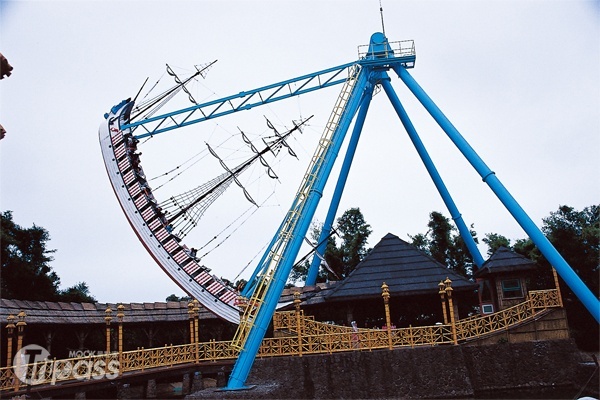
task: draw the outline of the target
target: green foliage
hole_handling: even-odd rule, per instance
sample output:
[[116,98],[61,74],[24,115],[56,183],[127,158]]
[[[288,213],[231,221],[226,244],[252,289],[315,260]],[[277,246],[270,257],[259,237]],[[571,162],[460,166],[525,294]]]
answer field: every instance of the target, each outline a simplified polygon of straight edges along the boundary
[[[306,280],[310,266],[313,257],[309,257],[305,260],[301,261],[294,265],[290,274],[288,281],[290,283],[289,287],[290,287],[297,282]],[[310,231],[310,238],[313,243],[317,243],[320,237],[322,225],[317,224],[313,224]],[[320,268],[317,277],[317,282],[326,282],[327,280],[334,279],[327,270],[326,268]],[[325,254],[326,255],[335,248],[335,238],[330,237],[327,244]]]
[[503,236],[495,233],[487,233],[482,240],[488,247],[487,253],[488,257],[492,255],[501,247],[510,248],[510,240]]
[[[451,223],[449,219],[439,212],[434,211],[430,213],[430,218],[427,225],[429,229],[425,234],[420,233],[413,236],[409,235],[412,241],[412,245],[429,255],[437,261],[465,277],[469,277],[472,273],[473,261],[472,257],[468,250],[464,241],[456,229]],[[478,242],[476,233],[471,225],[470,232],[476,243]]]
[[[296,282],[301,281],[306,279],[310,265],[310,263],[307,259],[303,261],[298,263],[293,266],[292,270],[288,279],[289,287],[293,286]],[[321,273],[321,268],[320,271]]]
[[171,294],[165,299],[167,302],[172,301],[177,301],[175,302],[182,301],[188,301],[188,303],[191,299],[191,297],[187,296],[178,297],[177,295],[173,294]]
[[96,300],[90,295],[88,285],[84,282],[80,282],[64,290],[59,289],[60,279],[49,265],[54,258],[50,255],[57,250],[48,250],[47,243],[50,239],[50,235],[44,228],[34,225],[30,228],[24,228],[15,223],[11,211],[5,211],[0,214],[1,219],[0,244],[1,271],[0,278],[0,289],[3,298],[25,300],[81,302],[95,302]]
[[582,211],[577,211],[568,206],[560,206],[558,211],[551,213],[549,217],[543,219],[544,224],[542,231],[579,276],[584,281],[597,297],[599,293],[600,251],[600,204],[584,208]]
[[[543,219],[543,225],[542,230],[549,240],[596,297],[599,293],[600,227],[600,205],[593,205],[578,211],[568,206],[560,206],[556,212],[552,212],[549,217]],[[560,280],[562,294],[572,334],[579,347],[585,350],[598,351],[599,325],[569,288]],[[537,278],[538,282],[550,282],[550,265],[536,247],[531,253],[538,258],[538,263],[544,267]]]
[[84,302],[94,303],[97,301],[89,292],[89,288],[86,282],[79,282],[78,283],[64,290],[59,291],[59,295],[60,301],[69,302],[75,302],[79,303]]
[[[338,246],[335,235],[330,236],[323,256],[329,267],[335,274],[330,273],[326,268],[320,268],[319,273],[317,278],[317,282],[324,282],[328,280],[339,279],[343,279],[362,261],[369,251],[366,247],[369,235],[372,233],[371,227],[366,222],[359,208],[352,208],[345,211],[341,217],[337,219],[337,231],[342,243]],[[312,258],[299,263],[294,266],[290,275],[289,281],[294,283],[306,279]],[[314,243],[318,243],[322,227],[318,225],[313,225],[311,231],[311,238]]]
[[35,226],[25,229],[13,222],[11,211],[6,211],[1,214],[1,262],[2,270],[0,287],[4,298],[34,300],[57,300],[60,279],[48,264],[54,259],[49,255],[56,251],[47,249],[47,243],[50,239],[49,233],[45,229]]
[[368,252],[366,246],[369,236],[372,232],[370,225],[366,223],[364,217],[359,208],[351,208],[345,212],[337,221],[337,229],[341,234],[341,238],[342,242],[339,248],[329,248],[330,251],[341,260],[342,268],[337,270],[330,265],[341,277],[346,277],[364,258]]

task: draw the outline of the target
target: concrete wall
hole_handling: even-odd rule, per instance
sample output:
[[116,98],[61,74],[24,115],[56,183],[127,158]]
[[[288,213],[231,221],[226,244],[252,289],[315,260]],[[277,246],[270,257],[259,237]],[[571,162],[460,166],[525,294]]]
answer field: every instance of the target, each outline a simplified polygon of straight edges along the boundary
[[339,353],[288,358],[257,359],[246,383],[250,385],[257,385],[254,389],[234,392],[201,392],[191,395],[196,398],[372,398],[468,398],[478,397],[497,390],[537,390],[548,388],[567,388],[576,394],[580,380],[576,375],[580,361],[580,355],[572,339],[521,343],[510,343],[506,342],[482,346],[444,346],[348,353]]

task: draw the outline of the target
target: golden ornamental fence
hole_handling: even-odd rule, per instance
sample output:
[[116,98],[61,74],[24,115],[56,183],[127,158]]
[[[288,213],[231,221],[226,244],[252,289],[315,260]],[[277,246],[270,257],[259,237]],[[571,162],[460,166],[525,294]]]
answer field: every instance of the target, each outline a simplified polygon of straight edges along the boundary
[[[274,315],[273,320],[276,337],[264,339],[259,350],[258,357],[298,356],[306,354],[330,354],[335,352],[366,351],[389,348],[443,345],[464,342],[505,330],[531,320],[539,312],[549,308],[561,307],[558,290],[530,291],[525,302],[493,314],[456,321],[455,325],[448,324],[390,329],[362,329],[333,325],[316,321],[310,316],[305,316],[302,310],[279,312]],[[236,360],[238,352],[231,341],[214,341],[156,348],[111,353],[81,358],[57,359],[19,366],[0,368],[0,391],[17,390],[28,385],[53,385],[64,381],[108,379],[127,373],[143,371],[148,369],[186,364],[213,362],[220,360]]]

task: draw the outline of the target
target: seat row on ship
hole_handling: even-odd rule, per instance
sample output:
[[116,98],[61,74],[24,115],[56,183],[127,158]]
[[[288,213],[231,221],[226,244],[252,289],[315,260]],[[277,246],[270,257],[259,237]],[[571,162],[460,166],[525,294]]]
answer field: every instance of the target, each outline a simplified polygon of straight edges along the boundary
[[[217,277],[210,274],[207,268],[199,264],[196,258],[172,231],[172,227],[157,203],[148,184],[139,159],[141,153],[137,153],[137,139],[129,132],[120,130],[120,125],[128,122],[128,107],[130,103],[116,111],[112,109],[114,118],[108,118],[110,142],[108,146],[113,157],[112,162],[117,167],[110,179],[131,225],[142,242],[162,268],[185,290],[218,315],[233,322],[239,321],[239,312],[235,305],[239,294]],[[181,270],[185,273],[186,282],[182,280]],[[135,218],[135,214],[140,215],[142,222]],[[117,190],[119,183],[125,191]],[[105,160],[108,169],[108,161],[105,154]],[[128,207],[129,203],[133,203],[133,207]],[[205,304],[209,299],[211,304]],[[173,262],[160,262],[164,260]]]

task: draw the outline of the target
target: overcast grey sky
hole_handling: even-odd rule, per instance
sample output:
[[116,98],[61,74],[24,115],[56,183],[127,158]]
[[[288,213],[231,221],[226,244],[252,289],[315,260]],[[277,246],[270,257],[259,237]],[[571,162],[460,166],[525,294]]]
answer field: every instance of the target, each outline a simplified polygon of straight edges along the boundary
[[[14,67],[13,75],[0,82],[0,122],[9,133],[1,142],[1,210],[12,210],[15,222],[27,228],[35,223],[51,232],[50,248],[57,249],[52,265],[66,287],[85,280],[98,301],[161,301],[171,293],[183,294],[147,254],[126,221],[108,182],[98,143],[98,128],[107,109],[123,99],[134,96],[147,76],[152,84],[164,74],[165,62],[182,75],[193,70],[193,65],[218,60],[207,76],[192,87],[198,101],[214,99],[356,60],[357,46],[367,44],[372,33],[382,30],[378,0],[341,1],[0,1],[0,50]],[[384,1],[385,32],[390,41],[415,39],[417,62],[412,74],[537,224],[563,203],[580,209],[600,201],[600,2],[594,1]],[[265,205],[202,261],[218,275],[232,280],[272,237],[294,195],[341,87],[336,87],[157,136],[142,147],[142,162],[148,175],[160,174],[205,149],[205,140],[216,146],[229,138],[218,150],[232,166],[248,155],[236,134],[238,126],[255,139],[267,133],[263,114],[283,129],[294,119],[315,115],[309,127],[292,141],[299,160],[289,157],[273,162],[281,182],[270,182],[257,166],[243,180],[252,196]],[[384,93],[374,97],[339,212],[358,206],[373,229],[369,246],[373,246],[389,231],[408,241],[408,235],[425,232],[429,212],[437,210],[449,215]],[[392,81],[468,225],[473,223],[480,237],[492,231],[516,240],[526,236],[493,194],[392,73]],[[199,248],[249,207],[240,190],[234,187],[204,215],[199,230],[185,241]],[[174,182],[173,193],[205,182],[222,172],[215,159],[205,158],[198,168]],[[334,184],[330,181],[316,216],[322,222]],[[187,106],[184,96],[173,107]],[[248,278],[256,259],[242,276]],[[168,193],[155,191],[160,201]]]

